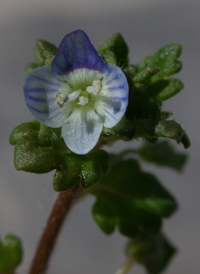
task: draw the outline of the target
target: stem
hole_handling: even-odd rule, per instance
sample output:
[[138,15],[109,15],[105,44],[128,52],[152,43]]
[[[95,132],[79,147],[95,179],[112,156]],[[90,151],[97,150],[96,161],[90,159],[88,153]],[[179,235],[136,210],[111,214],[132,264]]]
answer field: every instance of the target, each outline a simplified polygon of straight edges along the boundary
[[115,274],[127,274],[128,272],[131,268],[135,262],[135,259],[133,257],[129,257],[120,269],[119,268]]
[[47,269],[49,260],[52,252],[54,248],[56,240],[63,223],[68,212],[71,207],[73,201],[79,188],[80,183],[80,179],[79,179],[75,187],[69,190],[64,192],[60,192],[58,195],[47,222],[37,248],[32,264],[30,269],[29,274],[40,274],[45,273],[46,269]]

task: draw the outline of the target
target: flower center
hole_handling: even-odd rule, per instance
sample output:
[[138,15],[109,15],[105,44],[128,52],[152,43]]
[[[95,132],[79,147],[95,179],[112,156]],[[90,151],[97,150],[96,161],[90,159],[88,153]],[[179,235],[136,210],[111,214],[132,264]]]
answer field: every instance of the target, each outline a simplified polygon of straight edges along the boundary
[[66,94],[66,91],[60,91],[56,96],[56,103],[59,107],[63,107],[65,104],[66,103],[72,102],[76,104],[77,108],[79,106],[92,105],[95,100],[96,95],[101,91],[102,85],[101,81],[99,80],[94,80],[92,84],[92,86],[87,86],[85,90],[79,89],[80,90],[76,90],[69,94]]

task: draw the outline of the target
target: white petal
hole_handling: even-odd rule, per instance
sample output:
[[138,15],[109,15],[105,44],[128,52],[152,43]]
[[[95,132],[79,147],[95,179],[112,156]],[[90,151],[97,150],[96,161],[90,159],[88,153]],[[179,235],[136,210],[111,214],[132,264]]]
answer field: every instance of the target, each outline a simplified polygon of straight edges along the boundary
[[93,148],[97,143],[101,133],[103,126],[101,119],[98,116],[93,109],[79,108],[78,108],[74,110],[65,123],[62,128],[62,134],[66,144],[71,151],[77,154],[85,154],[92,150]]
[[71,111],[71,105],[66,106],[67,104],[62,108],[58,106],[57,101],[57,95],[62,94],[68,94],[70,91],[69,86],[58,79],[52,74],[50,66],[44,66],[36,69],[31,72],[27,77],[24,84],[24,92],[26,103],[30,110],[36,118],[44,124],[51,127],[56,128],[61,126],[65,122],[69,115]]
[[121,119],[125,112],[128,104],[128,95],[129,89],[126,77],[120,68],[111,64],[108,64],[110,71],[104,78],[102,82],[102,89],[96,97],[96,101],[94,107],[99,116],[103,122],[105,127],[110,128],[114,127]]

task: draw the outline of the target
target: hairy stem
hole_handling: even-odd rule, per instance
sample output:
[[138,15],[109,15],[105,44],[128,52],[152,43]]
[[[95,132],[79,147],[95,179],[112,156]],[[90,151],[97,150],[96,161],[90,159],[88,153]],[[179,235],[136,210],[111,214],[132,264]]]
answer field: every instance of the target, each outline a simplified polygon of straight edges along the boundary
[[128,272],[131,268],[135,262],[135,259],[133,257],[129,257],[125,263],[124,263],[120,269],[119,268],[115,274],[127,274]]
[[79,188],[80,183],[80,179],[79,179],[75,187],[67,191],[59,193],[51,212],[38,245],[32,264],[30,269],[29,274],[40,274],[45,273],[46,269],[47,269],[49,260],[55,245],[57,237],[64,221],[66,216],[70,209],[73,201]]

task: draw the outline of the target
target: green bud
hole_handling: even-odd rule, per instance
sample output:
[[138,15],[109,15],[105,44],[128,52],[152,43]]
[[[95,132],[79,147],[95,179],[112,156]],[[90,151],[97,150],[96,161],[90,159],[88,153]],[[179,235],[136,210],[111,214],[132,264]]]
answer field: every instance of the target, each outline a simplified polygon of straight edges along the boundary
[[9,235],[6,235],[3,242],[0,242],[0,272],[3,273],[7,273],[14,270],[21,262],[22,258],[22,249],[20,240],[16,237],[8,234]]
[[127,67],[129,62],[128,57],[129,50],[128,47],[121,34],[117,32],[118,33],[113,34],[110,38],[101,45],[98,52],[100,56],[102,56],[103,57],[105,53],[112,51],[116,57],[117,63],[118,66],[123,68]]

